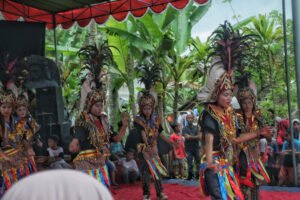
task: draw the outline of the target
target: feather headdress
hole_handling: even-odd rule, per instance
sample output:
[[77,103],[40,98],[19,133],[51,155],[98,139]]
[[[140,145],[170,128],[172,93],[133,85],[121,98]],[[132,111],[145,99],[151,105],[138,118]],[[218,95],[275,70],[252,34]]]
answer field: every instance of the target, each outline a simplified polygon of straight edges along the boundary
[[88,110],[90,110],[91,106],[98,101],[105,102],[105,94],[103,81],[101,80],[102,76],[102,70],[104,66],[110,66],[113,62],[113,55],[109,47],[107,42],[106,42],[98,48],[94,45],[91,45],[81,48],[78,53],[79,58],[83,61],[84,64],[80,72],[81,84],[82,84],[80,102],[80,110],[83,110],[84,106]]
[[1,104],[5,103],[14,104],[16,99],[19,95],[19,94],[26,95],[25,88],[24,84],[29,75],[27,63],[26,65],[26,58],[22,59],[18,59],[10,60],[9,55],[10,54],[5,54],[0,65],[0,73],[1,87],[1,91],[0,100]]
[[218,96],[222,91],[230,89],[231,91],[233,88],[233,69],[239,69],[243,67],[242,63],[243,57],[246,53],[247,49],[249,49],[249,42],[251,39],[251,35],[242,35],[237,31],[235,31],[231,25],[227,21],[222,25],[220,25],[218,29],[212,33],[210,37],[209,58],[213,61],[210,70],[208,71],[208,75],[205,87],[201,89],[198,95],[198,100],[202,103],[209,103],[216,102]]
[[154,108],[155,104],[155,99],[153,95],[152,93],[151,95],[151,89],[154,84],[161,81],[161,70],[159,66],[151,63],[147,63],[149,64],[142,65],[137,68],[138,74],[139,72],[140,79],[139,81],[144,84],[145,87],[143,91],[142,90],[138,101],[139,107],[141,113],[142,108],[146,106],[150,106],[150,107]]

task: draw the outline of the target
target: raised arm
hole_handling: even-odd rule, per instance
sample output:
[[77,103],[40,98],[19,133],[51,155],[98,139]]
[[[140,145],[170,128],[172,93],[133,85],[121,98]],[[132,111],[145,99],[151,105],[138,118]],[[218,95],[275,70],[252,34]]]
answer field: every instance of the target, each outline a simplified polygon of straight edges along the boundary
[[114,136],[113,139],[114,142],[120,142],[124,135],[125,135],[127,127],[128,127],[128,123],[129,117],[127,113],[122,113],[122,126],[120,130],[119,131],[118,135]]

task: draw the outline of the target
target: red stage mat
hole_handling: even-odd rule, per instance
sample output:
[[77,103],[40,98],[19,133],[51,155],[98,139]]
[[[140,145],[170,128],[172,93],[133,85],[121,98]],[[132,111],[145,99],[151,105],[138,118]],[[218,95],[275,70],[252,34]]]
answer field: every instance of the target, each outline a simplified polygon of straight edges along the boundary
[[[168,196],[170,200],[186,200],[184,199],[193,200],[197,200],[201,199],[208,200],[211,198],[202,198],[200,197],[199,188],[195,186],[185,186],[177,184],[163,184],[164,188],[164,193]],[[133,185],[121,185],[119,189],[115,189],[114,192],[114,196],[115,200],[141,200],[142,198],[142,189],[140,183],[139,184]],[[300,200],[300,193],[298,192],[275,191],[261,191],[260,194],[260,200],[281,200],[285,199],[290,200]],[[155,191],[154,185],[152,182],[151,187],[151,199],[155,199],[156,196]]]

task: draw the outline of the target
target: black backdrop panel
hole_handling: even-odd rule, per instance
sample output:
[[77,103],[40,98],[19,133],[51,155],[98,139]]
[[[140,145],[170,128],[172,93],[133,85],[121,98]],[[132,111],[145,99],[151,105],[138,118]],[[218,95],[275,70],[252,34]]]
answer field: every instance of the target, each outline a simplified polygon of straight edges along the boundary
[[[45,50],[45,24],[43,23],[16,22],[14,21],[4,21],[0,20],[0,55],[2,55],[9,53],[10,55],[10,59],[21,58],[34,54],[44,56]],[[0,60],[2,62],[3,56],[1,56]]]

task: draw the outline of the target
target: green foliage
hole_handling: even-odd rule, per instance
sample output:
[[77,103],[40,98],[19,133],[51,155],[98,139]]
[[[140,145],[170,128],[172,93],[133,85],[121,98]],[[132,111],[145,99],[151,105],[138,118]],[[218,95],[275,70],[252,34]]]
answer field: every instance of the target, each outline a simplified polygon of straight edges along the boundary
[[[257,17],[251,18],[251,23],[243,27],[242,30],[249,33],[258,35],[258,40],[255,45],[256,45],[255,51],[253,52],[254,58],[249,64],[248,71],[251,71],[252,77],[257,85],[258,95],[258,105],[265,110],[272,107],[279,116],[287,117],[288,110],[287,97],[287,93],[285,75],[284,57],[283,50],[282,15],[277,11],[273,11],[267,15],[260,15]],[[288,57],[288,62],[291,93],[291,101],[292,111],[296,109],[296,105],[297,98],[296,94],[295,75],[294,70],[295,68],[294,63],[293,42],[292,22],[289,18],[287,22]]]
[[[175,112],[177,108],[196,95],[200,87],[204,85],[207,70],[209,66],[208,55],[208,41],[201,41],[198,37],[191,38],[192,27],[199,21],[211,6],[211,2],[205,6],[195,6],[192,1],[185,9],[179,11],[174,9],[170,6],[166,11],[158,15],[150,12],[138,19],[130,16],[123,22],[118,22],[111,18],[104,26],[97,26],[98,35],[107,39],[116,64],[109,68],[109,72],[112,78],[109,83],[109,89],[115,93],[125,84],[129,88],[130,98],[129,103],[126,108],[131,110],[135,115],[135,91],[139,91],[143,88],[135,88],[133,83],[137,78],[136,66],[146,63],[157,66],[161,69],[161,77],[162,81],[154,86],[159,95],[163,105],[164,112]],[[253,53],[253,58],[245,58],[246,71],[250,71],[257,86],[258,102],[259,106],[264,109],[275,108],[276,113],[282,116],[286,116],[287,108],[283,47],[282,16],[278,11],[273,11],[267,15],[261,15],[245,19],[233,25],[233,29],[238,29],[247,34],[254,34],[258,36]],[[78,75],[81,65],[77,57],[77,51],[89,42],[90,33],[96,30],[84,29],[74,25],[70,30],[57,29],[57,48],[63,86],[63,92],[67,107],[70,111],[76,103],[80,89]],[[291,88],[292,110],[296,110],[296,89],[295,82],[293,46],[292,21],[288,19],[287,24],[288,52],[288,59]],[[54,59],[53,31],[46,31],[46,56]],[[223,0],[229,4],[232,0]],[[117,101],[117,97],[111,101]]]

